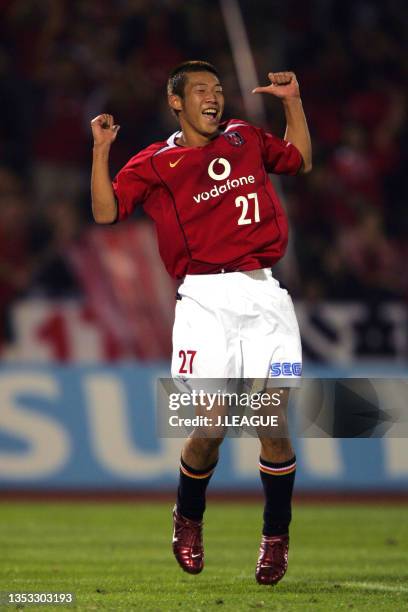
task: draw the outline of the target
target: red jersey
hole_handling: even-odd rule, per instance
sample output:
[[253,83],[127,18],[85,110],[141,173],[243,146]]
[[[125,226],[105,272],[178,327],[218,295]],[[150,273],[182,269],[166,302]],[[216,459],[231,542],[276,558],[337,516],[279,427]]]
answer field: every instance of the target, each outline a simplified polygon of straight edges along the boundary
[[301,167],[302,157],[294,145],[241,120],[231,120],[220,125],[220,134],[204,147],[181,147],[174,142],[181,133],[177,132],[166,141],[154,143],[130,159],[113,180],[113,187],[118,205],[118,220],[125,219],[139,203],[156,224],[160,254],[170,275],[181,279],[187,274],[204,274],[234,271],[245,271],[273,266],[284,254],[287,245],[288,231],[286,216],[267,173],[295,175]]

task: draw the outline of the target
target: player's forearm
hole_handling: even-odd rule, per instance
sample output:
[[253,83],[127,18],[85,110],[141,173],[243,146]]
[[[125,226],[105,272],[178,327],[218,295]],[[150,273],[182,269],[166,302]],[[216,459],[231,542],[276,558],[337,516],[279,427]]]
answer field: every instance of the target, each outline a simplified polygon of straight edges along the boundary
[[303,164],[302,173],[310,172],[312,168],[312,149],[310,135],[305,115],[303,109],[301,98],[289,98],[283,100],[283,105],[287,123],[285,135],[285,139],[291,142],[298,149],[302,156],[303,160]]
[[91,183],[92,209],[94,218],[97,223],[106,224],[114,222],[117,217],[117,204],[115,199],[109,172],[109,153],[110,147],[95,145],[93,151],[93,157]]

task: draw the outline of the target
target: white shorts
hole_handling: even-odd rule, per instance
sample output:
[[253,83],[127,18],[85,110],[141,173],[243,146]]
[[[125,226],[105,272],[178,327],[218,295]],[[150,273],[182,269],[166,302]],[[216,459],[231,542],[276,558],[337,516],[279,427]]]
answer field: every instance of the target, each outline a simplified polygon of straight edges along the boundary
[[294,381],[301,378],[301,343],[298,325],[292,301],[286,290],[281,288],[269,268],[247,272],[238,272],[203,275],[187,275],[178,292],[181,299],[177,299],[173,338],[172,377],[186,382],[191,378],[255,379],[274,380],[283,378]]

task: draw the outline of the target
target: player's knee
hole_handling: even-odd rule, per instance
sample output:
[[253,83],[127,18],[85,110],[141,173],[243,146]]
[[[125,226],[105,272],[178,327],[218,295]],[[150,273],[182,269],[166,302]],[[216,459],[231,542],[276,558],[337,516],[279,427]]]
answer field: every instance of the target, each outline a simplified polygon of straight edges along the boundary
[[219,447],[223,441],[223,437],[197,437],[192,439],[190,443],[196,454],[200,456],[203,460],[212,455]]
[[280,461],[284,461],[290,456],[289,458],[293,456],[293,450],[290,439],[285,437],[283,438],[260,438],[261,448],[261,455],[266,458],[266,457],[273,457],[273,460]]
[[219,447],[222,443],[224,438],[222,437],[210,437],[206,438],[202,438],[201,440],[203,448],[203,449],[207,450],[211,452],[219,448]]

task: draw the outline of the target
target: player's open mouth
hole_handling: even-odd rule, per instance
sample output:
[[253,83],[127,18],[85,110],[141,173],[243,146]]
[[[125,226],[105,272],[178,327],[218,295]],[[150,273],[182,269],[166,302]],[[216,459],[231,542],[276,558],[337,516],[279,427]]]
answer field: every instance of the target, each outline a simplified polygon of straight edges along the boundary
[[218,118],[218,110],[215,108],[209,108],[202,111],[203,116],[209,121],[214,123],[217,122]]

